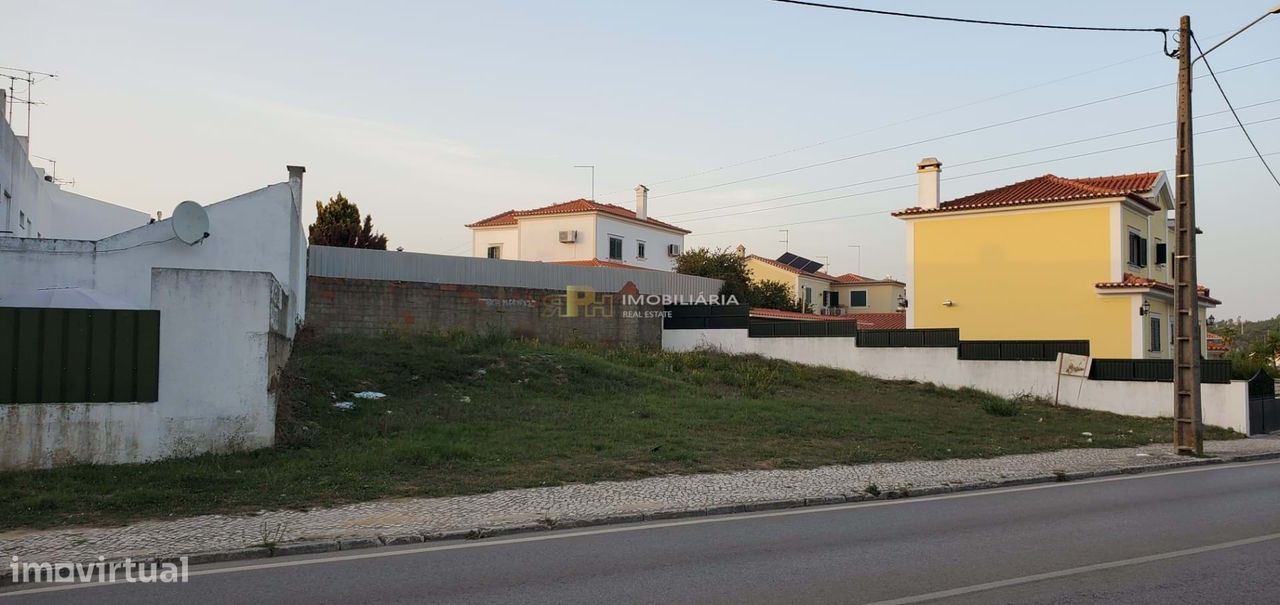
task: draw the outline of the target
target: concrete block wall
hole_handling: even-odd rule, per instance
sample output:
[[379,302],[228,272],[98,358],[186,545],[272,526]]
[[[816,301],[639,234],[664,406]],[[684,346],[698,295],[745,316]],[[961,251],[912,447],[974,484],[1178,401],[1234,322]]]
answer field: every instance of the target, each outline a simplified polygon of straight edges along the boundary
[[470,333],[500,331],[522,337],[533,337],[554,342],[577,340],[613,345],[623,344],[659,347],[662,339],[661,305],[623,305],[618,297],[605,293],[596,293],[596,301],[609,309],[590,316],[566,317],[556,311],[563,306],[564,291],[526,288],[338,278],[311,276],[308,280],[306,326],[318,334],[343,334],[376,335],[391,331],[423,333],[445,330],[460,330]]

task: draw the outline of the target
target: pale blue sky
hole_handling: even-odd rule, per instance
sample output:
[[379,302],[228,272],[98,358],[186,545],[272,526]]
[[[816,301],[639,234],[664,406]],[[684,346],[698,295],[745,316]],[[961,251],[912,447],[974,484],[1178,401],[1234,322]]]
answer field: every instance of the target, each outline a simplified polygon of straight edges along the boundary
[[[326,198],[341,188],[398,244],[415,251],[464,254],[471,237],[462,224],[511,208],[529,207],[589,196],[587,173],[573,164],[597,164],[597,199],[629,205],[637,182],[652,186],[651,214],[694,230],[688,245],[734,246],[771,257],[782,252],[780,228],[789,228],[792,252],[830,259],[833,272],[857,271],[855,245],[860,245],[862,274],[904,276],[903,225],[882,211],[913,205],[911,188],[739,215],[691,211],[902,175],[865,186],[742,206],[743,211],[911,184],[914,162],[930,154],[944,161],[943,196],[950,198],[1050,172],[1069,177],[1172,169],[1174,144],[1163,143],[968,177],[964,175],[1173,136],[1170,126],[966,166],[965,162],[1164,122],[1175,115],[1172,87],[1048,117],[769,178],[716,187],[721,183],[852,155],[1166,83],[1176,78],[1176,62],[1161,56],[1159,34],[1055,32],[969,26],[863,15],[749,0],[561,1],[536,2],[5,2],[0,64],[56,72],[61,78],[38,85],[32,151],[58,160],[59,176],[77,179],[75,191],[152,212],[191,198],[206,204],[284,178],[284,164],[307,165],[307,197]],[[1199,175],[1201,278],[1225,304],[1215,315],[1259,318],[1280,313],[1279,190],[1255,159],[1202,168]],[[1173,28],[1184,12],[1204,39],[1236,29],[1271,7],[1272,0],[1202,1],[951,2],[847,0],[852,5],[986,18],[1074,24]],[[1210,56],[1217,70],[1280,56],[1280,17],[1273,17]],[[1280,99],[1280,59],[1221,76],[1237,106]],[[1004,97],[694,178],[666,180],[801,147],[1123,62],[1119,65]],[[1199,136],[1196,158],[1202,164],[1252,153],[1237,129]],[[1280,120],[1250,127],[1263,152],[1280,152]],[[1209,79],[1196,82],[1196,114],[1225,108]],[[1280,116],[1278,102],[1240,111],[1246,122]],[[1230,125],[1228,114],[1199,119],[1199,130]]]

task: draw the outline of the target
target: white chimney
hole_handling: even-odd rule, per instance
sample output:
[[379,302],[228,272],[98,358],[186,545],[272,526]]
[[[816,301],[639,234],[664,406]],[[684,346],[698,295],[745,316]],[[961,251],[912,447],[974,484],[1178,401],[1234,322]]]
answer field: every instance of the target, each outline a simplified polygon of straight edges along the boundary
[[647,209],[648,193],[649,189],[642,184],[635,187],[636,197],[636,206],[635,208],[636,218],[640,220],[647,220]]
[[923,159],[917,164],[918,186],[918,197],[917,206],[923,209],[938,209],[940,202],[940,183],[941,163],[936,157],[928,157]]
[[746,256],[746,249],[743,244],[739,244],[736,248],[736,255],[741,258]]

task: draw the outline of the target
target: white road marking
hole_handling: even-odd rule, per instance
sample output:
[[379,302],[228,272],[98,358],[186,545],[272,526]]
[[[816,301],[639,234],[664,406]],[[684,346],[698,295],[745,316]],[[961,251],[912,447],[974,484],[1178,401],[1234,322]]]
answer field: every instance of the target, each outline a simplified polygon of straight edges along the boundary
[[[1280,464],[1280,459],[1243,463],[1215,464],[1142,474],[1122,475],[1075,481],[1038,484],[1014,487],[986,489],[930,496],[806,507],[755,513],[745,513],[641,524],[623,525],[562,533],[551,533],[504,539],[468,541],[458,543],[314,558],[290,560],[190,571],[189,577],[382,558],[452,550],[488,547],[685,526],[821,513],[885,506],[918,504],[945,500],[980,497],[1048,489],[1066,488],[1118,481],[1136,480],[1216,470],[1230,470],[1258,466]],[[114,582],[96,582],[46,586],[0,593],[0,598],[21,595],[98,587],[127,583],[122,580]],[[1239,541],[1248,543],[1275,539],[1280,533]],[[1234,543],[1201,547],[1211,550],[1231,547]],[[1189,551],[1176,551],[1150,557],[1165,558]],[[887,601],[880,605],[898,601]]]
[[1260,536],[1187,549],[1084,566],[968,586],[888,600],[872,602],[864,605],[907,605],[1012,586],[1118,568],[1227,549],[1280,539],[1280,532]]

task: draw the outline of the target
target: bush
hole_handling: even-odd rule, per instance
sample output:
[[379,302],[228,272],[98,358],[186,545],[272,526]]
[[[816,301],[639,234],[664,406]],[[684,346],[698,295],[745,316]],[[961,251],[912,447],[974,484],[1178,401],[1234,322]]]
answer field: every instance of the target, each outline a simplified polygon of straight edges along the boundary
[[983,410],[990,415],[1002,417],[1012,417],[1018,415],[1021,411],[1021,403],[1015,400],[1001,399],[992,397],[983,401],[982,406]]

